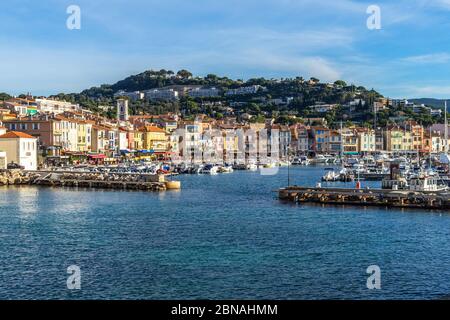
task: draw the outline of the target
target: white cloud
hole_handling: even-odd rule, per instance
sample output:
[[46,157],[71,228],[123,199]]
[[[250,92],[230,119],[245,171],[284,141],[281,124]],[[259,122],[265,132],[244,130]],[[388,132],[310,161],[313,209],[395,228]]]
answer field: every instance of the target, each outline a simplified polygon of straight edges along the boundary
[[401,59],[402,61],[411,63],[430,64],[439,64],[448,63],[450,60],[450,54],[446,53],[432,53],[434,54],[429,54],[412,56]]
[[328,60],[319,56],[285,56],[273,54],[265,52],[259,52],[255,51],[240,59],[243,66],[261,69],[262,70],[269,70],[278,72],[293,73],[307,77],[316,77],[324,81],[334,81],[341,78],[341,72]]
[[441,95],[449,96],[450,94],[450,86],[427,86],[423,87],[415,87],[414,90],[415,88],[416,95],[420,95],[437,96],[443,96]]
[[432,5],[437,6],[437,7],[446,9],[450,9],[450,0],[429,0],[431,1],[427,1]]
[[124,60],[123,56],[100,50],[84,50],[80,52],[68,49],[50,49],[22,46],[19,51],[15,47],[7,47],[0,51],[0,69],[5,76],[0,78],[0,86],[2,90],[14,94],[29,92],[39,95],[44,95],[62,92],[76,92],[89,87],[99,85],[113,79],[119,79],[130,74],[130,71],[142,71],[139,67],[145,64],[143,56],[128,55],[128,59]]
[[393,94],[390,95],[391,98],[402,98],[400,99],[409,98],[434,98],[445,99],[449,98],[450,94],[450,86],[445,84],[434,84],[412,83],[406,84],[394,84],[387,89],[389,91]]

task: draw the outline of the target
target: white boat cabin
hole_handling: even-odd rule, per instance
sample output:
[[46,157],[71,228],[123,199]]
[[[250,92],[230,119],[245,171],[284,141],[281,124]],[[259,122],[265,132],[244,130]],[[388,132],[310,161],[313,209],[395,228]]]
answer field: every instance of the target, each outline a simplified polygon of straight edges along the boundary
[[436,177],[419,177],[417,178],[412,178],[409,182],[409,189],[415,191],[442,191],[447,189],[447,186],[440,184],[438,178]]

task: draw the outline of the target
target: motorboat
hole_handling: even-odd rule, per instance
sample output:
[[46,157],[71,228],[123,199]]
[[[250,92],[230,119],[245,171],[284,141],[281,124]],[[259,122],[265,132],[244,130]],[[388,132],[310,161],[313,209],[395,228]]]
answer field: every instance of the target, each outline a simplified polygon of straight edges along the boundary
[[218,174],[219,167],[215,165],[211,164],[207,164],[201,168],[199,173],[202,174],[208,174],[213,175]]
[[310,160],[305,156],[302,156],[298,157],[294,157],[291,163],[293,165],[308,165],[310,164]]
[[367,155],[362,158],[362,162],[366,165],[375,165],[376,162],[374,157],[370,155]]
[[262,166],[265,168],[274,168],[276,165],[277,164],[273,162],[269,162],[265,164]]
[[336,171],[327,171],[327,173],[322,177],[322,181],[329,182],[334,182],[340,180],[340,174],[335,172]]
[[440,181],[439,177],[434,175],[432,176],[425,174],[427,173],[423,173],[418,176],[410,179],[409,182],[409,190],[414,191],[432,191],[439,192],[446,191],[450,188],[442,181]]
[[327,154],[325,154],[324,157],[326,159],[326,163],[328,163],[333,164],[338,162],[338,158],[335,156]]
[[218,172],[221,173],[232,173],[234,171],[232,166],[228,165],[223,165],[225,166],[219,166],[218,168]]
[[200,164],[198,165],[194,165],[191,170],[191,173],[198,174],[204,173],[201,171],[203,171],[204,165]]
[[359,164],[360,163],[359,159],[355,158],[348,158],[347,160],[346,158],[345,165],[348,167],[354,167],[354,166]]
[[312,163],[315,164],[324,164],[328,163],[328,158],[323,155],[319,154],[318,155],[317,154],[313,160],[312,158]]

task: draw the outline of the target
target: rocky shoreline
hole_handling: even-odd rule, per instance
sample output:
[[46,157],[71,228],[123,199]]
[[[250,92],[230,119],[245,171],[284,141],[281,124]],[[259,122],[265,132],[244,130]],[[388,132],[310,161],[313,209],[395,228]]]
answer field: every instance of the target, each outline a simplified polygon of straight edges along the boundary
[[15,170],[4,170],[0,171],[0,186],[15,185],[23,185],[32,184],[36,179],[40,177],[40,175],[35,173],[26,172],[18,169],[13,169]]

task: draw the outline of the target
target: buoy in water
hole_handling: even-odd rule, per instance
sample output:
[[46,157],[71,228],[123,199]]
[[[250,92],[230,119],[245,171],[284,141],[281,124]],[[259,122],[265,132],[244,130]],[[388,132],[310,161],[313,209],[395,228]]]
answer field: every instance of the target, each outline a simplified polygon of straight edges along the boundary
[[179,181],[167,181],[165,182],[166,188],[166,189],[170,190],[181,189],[181,182]]

